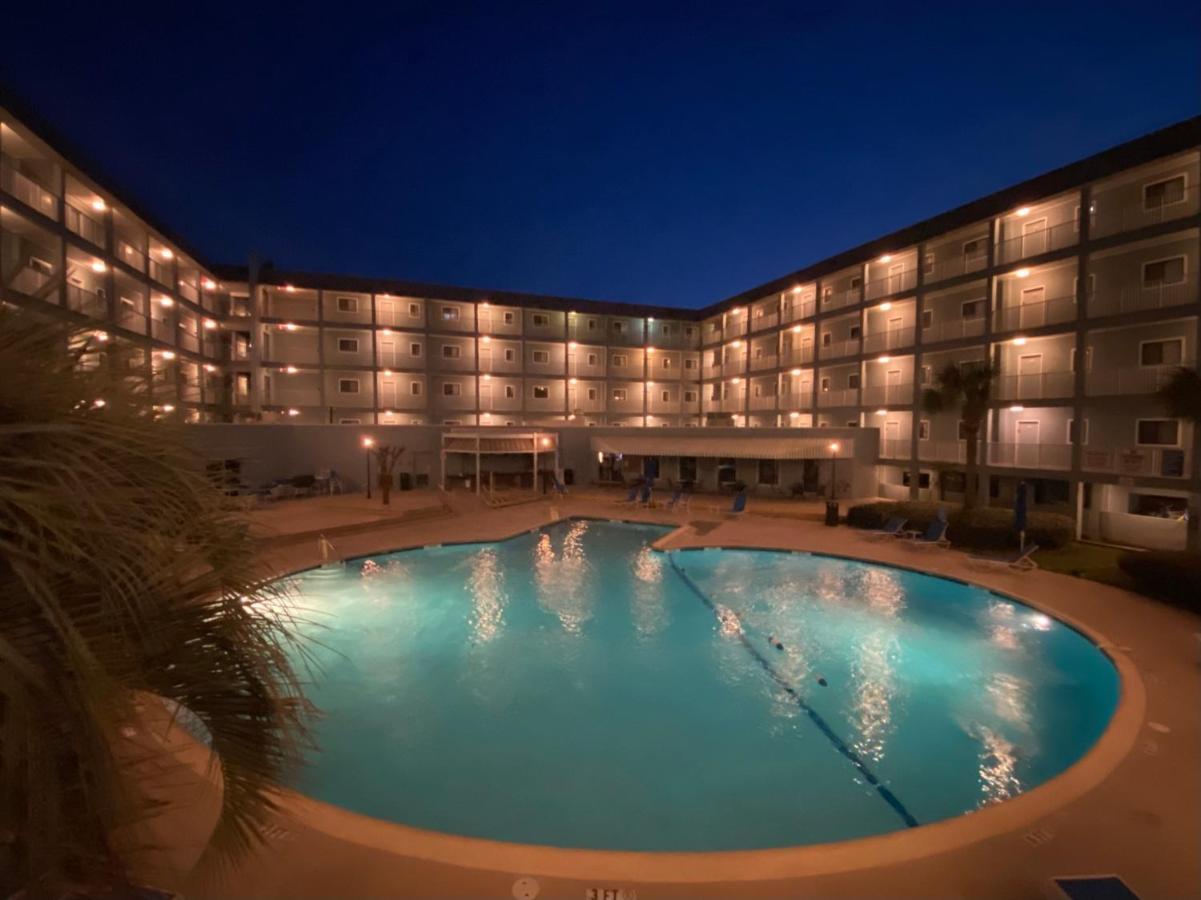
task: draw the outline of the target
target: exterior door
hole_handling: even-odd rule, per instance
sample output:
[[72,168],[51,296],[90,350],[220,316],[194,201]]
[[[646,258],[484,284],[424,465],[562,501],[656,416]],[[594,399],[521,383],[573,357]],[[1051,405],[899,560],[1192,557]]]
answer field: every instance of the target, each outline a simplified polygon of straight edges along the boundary
[[389,298],[376,298],[377,307],[377,321],[382,324],[387,325],[393,325],[398,324],[396,321],[396,300]]
[[396,365],[396,342],[394,339],[381,337],[378,342],[379,365],[390,367]]
[[901,401],[900,392],[902,373],[900,369],[893,369],[886,372],[886,389],[885,394],[887,403],[896,403]]
[[1042,354],[1027,354],[1019,357],[1018,376],[1018,391],[1017,396],[1024,399],[1042,397],[1042,383],[1043,361]]
[[1021,290],[1018,323],[1020,327],[1036,327],[1046,324],[1045,287],[1039,286]]
[[888,272],[888,293],[894,293],[903,289],[903,275],[905,268],[903,262],[890,265]]
[[888,348],[892,349],[899,346],[903,343],[901,334],[901,330],[903,326],[904,317],[898,316],[889,318],[887,326],[888,330],[887,343]]
[[1015,437],[1016,441],[1015,452],[1015,462],[1016,466],[1035,468],[1039,466],[1040,421],[1022,421],[1016,423]]
[[492,394],[493,390],[491,378],[478,378],[479,404],[480,410],[488,410],[492,409]]
[[1024,222],[1022,226],[1022,256],[1029,256],[1036,255],[1047,252],[1050,248],[1048,240],[1047,221],[1046,217],[1035,220]]
[[397,398],[397,380],[393,377],[383,377],[380,382],[380,388],[379,405],[381,409],[392,409],[398,407]]
[[900,422],[894,421],[886,421],[884,430],[885,442],[884,449],[887,456],[908,455],[908,453],[901,454],[901,433]]

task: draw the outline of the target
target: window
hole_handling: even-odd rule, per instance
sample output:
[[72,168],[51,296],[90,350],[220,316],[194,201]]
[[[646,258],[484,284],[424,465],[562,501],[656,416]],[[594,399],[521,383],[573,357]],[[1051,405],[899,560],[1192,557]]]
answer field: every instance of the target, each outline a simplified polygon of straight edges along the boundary
[[597,330],[598,324],[596,318],[589,318],[587,321],[587,330],[592,331]]
[[623,334],[626,330],[626,323],[622,321],[616,320],[612,324],[613,331],[618,334]]
[[614,354],[612,357],[612,365],[615,367],[625,367],[628,362],[628,357],[624,354]]
[[337,311],[344,313],[357,313],[359,309],[358,299],[351,297],[337,297]]
[[849,285],[851,290],[857,289],[861,286],[862,282],[862,277],[858,275],[850,277]]
[[849,373],[847,384],[849,389],[857,389],[860,387],[861,377],[860,373]]
[[760,459],[758,462],[758,483],[766,485],[774,485],[778,483],[778,466],[776,460],[772,459]]
[[507,399],[516,399],[516,390],[514,385],[504,385],[504,397]]
[[758,360],[763,358],[764,354],[764,348],[761,346],[757,346],[754,351],[754,359]]
[[934,311],[931,309],[923,309],[921,319],[923,328],[931,328],[934,322]]
[[503,324],[507,325],[511,325],[515,323],[515,316],[514,312],[510,311],[504,311],[502,318]]
[[418,303],[410,303],[408,306],[408,315],[412,318],[419,318],[421,313],[420,306]]
[[410,384],[410,394],[413,396],[420,396],[423,391],[423,383],[419,381],[412,381]]
[[338,338],[337,345],[339,352],[350,353],[357,353],[359,350],[359,340],[355,338]]
[[1136,424],[1136,444],[1147,446],[1179,446],[1179,421],[1172,419],[1139,419]]
[[351,378],[339,379],[338,385],[340,393],[347,394],[358,394],[360,391],[360,383],[358,379]]
[[672,327],[670,324],[661,324],[661,335],[665,337],[669,337],[671,333]]
[[679,479],[682,481],[695,481],[697,478],[697,461],[696,457],[679,457],[678,462],[678,467]]
[[931,251],[926,251],[923,256],[923,272],[928,275],[933,273],[935,268],[935,253]]
[[1184,338],[1174,338],[1140,342],[1140,366],[1179,365],[1183,362],[1184,350]]
[[858,324],[854,324],[850,326],[849,333],[849,338],[852,340],[858,339],[861,334],[861,326]]
[[461,346],[450,344],[444,344],[441,348],[441,354],[443,359],[457,359],[461,357]]
[[978,238],[964,242],[963,247],[963,257],[966,259],[974,259],[986,254],[985,238]]
[[671,402],[671,394],[669,390],[663,390],[661,393],[661,401],[665,403]]
[[686,338],[692,338],[694,335],[694,328],[690,326],[686,326],[684,329],[684,334]]
[[460,318],[460,311],[458,307],[444,306],[441,309],[441,316],[444,321],[458,321]]
[[[1076,435],[1075,420],[1069,419],[1067,422],[1067,441],[1070,445],[1076,442]],[[1086,446],[1089,442],[1089,419],[1083,419],[1083,433],[1081,443]]]
[[831,378],[824,376],[820,380],[820,392],[829,392],[831,388]]
[[961,311],[963,319],[975,319],[983,316],[983,301],[978,299],[977,300],[967,301],[962,304]]
[[549,316],[542,313],[534,313],[532,316],[532,322],[535,327],[544,327],[549,325]]
[[589,352],[587,355],[587,366],[598,366],[598,354],[594,352]]
[[846,427],[851,428],[857,428],[860,424],[858,420],[850,420],[846,422]]
[[688,358],[684,360],[684,366],[685,370],[695,370],[697,367],[697,360],[694,358]]
[[[928,489],[930,486],[931,473],[927,471],[919,471],[919,478],[918,483],[920,489]],[[910,471],[907,469],[902,472],[902,486],[907,487],[911,485]]]
[[919,420],[918,427],[918,440],[929,440],[930,436],[930,420]]
[[1186,178],[1184,173],[1143,185],[1143,206],[1146,211],[1156,210],[1166,206],[1181,202],[1185,199],[1186,189]]
[[824,347],[829,347],[832,342],[832,334],[829,332],[824,332],[821,337],[822,345]]
[[1171,258],[1143,263],[1142,270],[1143,287],[1158,287],[1166,285],[1177,284],[1184,282],[1186,273],[1184,255]]
[[453,397],[461,395],[461,385],[457,382],[444,382],[442,385],[442,395],[446,397]]
[[[1093,349],[1090,345],[1085,348],[1085,372],[1091,372],[1092,368],[1092,363]],[[1077,356],[1075,346],[1070,349],[1070,372],[1077,372],[1076,365]]]
[[628,398],[627,389],[621,388],[614,388],[612,394],[613,401],[624,401]]
[[503,358],[505,362],[515,362],[515,350],[512,348],[505,348],[503,352]]
[[697,398],[697,392],[689,390],[684,392],[683,396],[684,402],[688,403],[692,403],[696,402]]
[[542,385],[535,385],[532,390],[532,395],[534,399],[549,399],[549,387]]
[[598,398],[598,392],[597,388],[593,387],[589,387],[587,390],[587,399],[590,401],[596,401]]
[[671,357],[665,356],[661,358],[661,368],[665,370],[669,370],[673,368],[673,363]]
[[532,350],[532,361],[537,364],[545,364],[549,363],[549,352],[545,350]]
[[422,354],[422,344],[417,342],[412,342],[409,346],[409,354],[413,357],[420,357]]

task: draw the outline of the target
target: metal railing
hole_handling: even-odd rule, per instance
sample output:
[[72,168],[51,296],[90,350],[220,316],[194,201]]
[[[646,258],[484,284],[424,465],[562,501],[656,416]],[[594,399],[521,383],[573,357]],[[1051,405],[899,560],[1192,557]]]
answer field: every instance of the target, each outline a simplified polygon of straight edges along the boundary
[[862,391],[862,404],[868,406],[907,404],[912,403],[914,386],[912,382],[907,382],[896,384],[878,384],[865,386]]
[[1076,316],[1076,299],[1074,295],[1002,307],[996,311],[995,330],[1003,331],[1037,327],[1045,325],[1074,320]]
[[51,219],[58,220],[58,199],[55,194],[38,183],[18,169],[15,162],[5,154],[0,160],[0,183],[5,191],[25,204]]
[[823,361],[852,355],[857,355],[860,351],[860,340],[856,338],[839,341],[832,341],[831,343],[822,345],[820,351],[820,356]]
[[750,369],[753,371],[760,371],[775,368],[779,365],[779,358],[774,352],[770,354],[764,354],[759,357],[752,357],[750,361]]
[[1129,284],[1123,285],[1116,290],[1106,290],[1103,285],[1089,301],[1087,310],[1090,317],[1149,310],[1191,303],[1198,299],[1198,282],[1196,274],[1191,274],[1181,283],[1155,285]]
[[1087,471],[1109,472],[1121,475],[1178,478],[1188,478],[1191,470],[1191,454],[1188,450],[1176,448],[1136,447],[1105,449],[1085,448],[1082,457],[1082,468]]
[[1087,373],[1085,391],[1086,395],[1114,395],[1153,394],[1168,382],[1179,366],[1192,366],[1191,360],[1184,360],[1179,365],[1131,366],[1109,366],[1097,368]]
[[1075,374],[1069,370],[1049,372],[1022,374],[1002,374],[994,381],[995,395],[999,400],[1019,400],[1068,397],[1073,394]]
[[116,242],[116,249],[117,257],[124,263],[140,272],[145,272],[146,268],[146,254],[142,251],[133,246],[130,242],[119,237]]
[[752,396],[749,400],[749,408],[756,411],[769,410],[775,410],[777,407],[777,396],[772,395],[770,396]]
[[1092,198],[1093,216],[1092,234],[1097,237],[1104,236],[1197,214],[1199,193],[1197,185],[1187,185],[1184,189],[1181,198],[1172,202],[1148,204],[1143,194],[1141,185],[1129,185],[1095,193]]
[[821,301],[821,310],[827,311],[857,304],[861,298],[861,292],[859,287],[852,287],[823,294]]
[[938,261],[924,267],[924,276],[926,283],[934,283],[964,274],[984,270],[987,265],[987,253],[981,252],[976,254]]
[[755,332],[776,326],[779,322],[779,314],[775,311],[758,314],[751,313],[750,331]]
[[1067,221],[1014,236],[998,242],[996,249],[996,258],[998,263],[1007,263],[1039,255],[1074,245],[1078,242],[1079,232],[1075,222]]
[[922,328],[922,339],[924,343],[931,343],[939,341],[960,339],[980,336],[984,334],[985,319],[982,315],[974,318],[958,318],[945,321],[936,321]]
[[65,208],[65,223],[68,230],[95,245],[101,247],[105,246],[105,229],[104,225],[80,210],[68,204]]
[[1071,467],[1072,444],[1052,444],[1017,442],[990,442],[987,446],[987,457],[990,465],[1009,467],[1065,470]]
[[791,322],[806,318],[810,318],[816,315],[816,301],[814,296],[809,295],[798,298],[788,298],[785,302],[782,315],[782,322]]
[[892,328],[866,334],[863,339],[863,352],[869,353],[908,347],[914,345],[915,330],[911,325],[898,328]]
[[899,272],[891,273],[884,276],[867,282],[865,286],[865,298],[869,300],[912,289],[916,286],[917,267],[909,267]]
[[859,388],[845,388],[820,391],[818,395],[818,407],[824,407],[855,406],[859,405]]
[[108,299],[95,292],[86,289],[80,286],[68,283],[66,287],[66,305],[68,309],[99,319],[106,319],[109,315]]
[[[909,439],[905,438],[881,438],[879,454],[880,458],[899,459],[906,459],[910,458],[911,448],[911,443]],[[906,488],[906,496],[909,489]]]

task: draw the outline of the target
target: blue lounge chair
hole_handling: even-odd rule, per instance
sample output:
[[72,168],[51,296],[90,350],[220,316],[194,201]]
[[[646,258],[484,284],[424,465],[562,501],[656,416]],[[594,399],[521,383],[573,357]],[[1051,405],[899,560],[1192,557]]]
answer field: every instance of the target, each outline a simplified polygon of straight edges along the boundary
[[565,496],[567,493],[567,487],[561,482],[556,474],[551,475],[553,489],[558,495]]
[[942,519],[934,519],[927,527],[924,532],[910,531],[904,533],[915,546],[935,546],[941,548],[950,548],[950,542],[946,537],[948,523]]
[[664,505],[664,509],[675,509],[680,502],[683,492],[683,488],[677,488],[669,499]]
[[648,483],[642,486],[642,487],[637,500],[637,504],[645,507],[649,507],[653,491],[653,487]]
[[739,516],[745,512],[747,500],[747,493],[741,492],[735,496],[731,507],[727,514],[731,516]]
[[1037,564],[1031,556],[1039,549],[1038,545],[1032,543],[1023,550],[1014,550],[1006,554],[969,554],[969,562],[977,563],[985,566],[1008,569],[1021,572],[1039,568]]
[[637,500],[638,494],[640,489],[640,485],[636,483],[630,487],[627,495],[623,498],[618,498],[615,502],[619,504],[634,504]]
[[869,530],[865,532],[865,536],[876,537],[899,537],[904,536],[904,527],[907,522],[906,518],[898,516],[894,516],[889,518],[881,529]]

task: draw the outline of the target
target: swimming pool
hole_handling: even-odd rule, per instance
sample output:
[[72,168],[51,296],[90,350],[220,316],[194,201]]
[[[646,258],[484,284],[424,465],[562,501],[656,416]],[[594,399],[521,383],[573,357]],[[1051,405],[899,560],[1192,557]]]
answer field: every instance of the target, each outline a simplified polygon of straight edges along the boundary
[[325,713],[317,728],[320,747],[295,787],[308,795],[366,815],[440,832],[557,847],[659,851],[737,850],[811,844],[875,835],[947,819],[1020,794],[1078,761],[1105,729],[1118,701],[1119,680],[1112,663],[1089,639],[1047,616],[985,589],[890,567],[808,554],[744,550],[655,552],[649,546],[666,528],[574,519],[502,542],[440,547],[377,555],[334,571],[310,570],[291,579],[310,615],[320,669],[308,695]]

